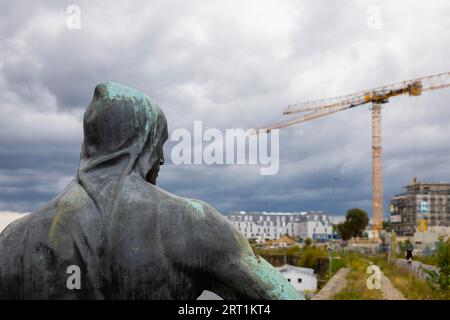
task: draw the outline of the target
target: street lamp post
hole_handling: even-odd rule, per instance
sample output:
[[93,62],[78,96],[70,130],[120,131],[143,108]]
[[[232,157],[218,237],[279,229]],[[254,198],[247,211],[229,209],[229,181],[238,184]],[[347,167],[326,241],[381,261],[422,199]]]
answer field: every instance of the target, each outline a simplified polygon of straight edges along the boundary
[[333,227],[332,229],[332,234],[330,238],[329,255],[329,277],[331,280],[332,272],[332,268],[333,252],[334,248],[333,239]]
[[[332,224],[332,231],[329,244],[329,277],[331,280],[332,272],[332,265],[334,246],[334,227]],[[335,189],[337,178],[335,178],[333,179],[332,198],[332,208],[334,212],[335,210]]]

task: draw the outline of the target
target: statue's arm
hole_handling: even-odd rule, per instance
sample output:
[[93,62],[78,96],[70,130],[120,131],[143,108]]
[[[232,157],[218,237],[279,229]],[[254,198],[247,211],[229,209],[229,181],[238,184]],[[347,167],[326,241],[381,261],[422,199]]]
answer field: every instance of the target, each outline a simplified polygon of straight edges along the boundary
[[225,299],[285,300],[297,300],[304,299],[282,275],[264,259],[253,254],[247,254],[241,256],[238,260],[227,264],[225,260],[223,267],[216,271],[215,279],[218,281],[213,283],[218,286],[211,288],[211,290],[220,296]]
[[[206,289],[214,292],[225,299],[239,299],[292,300],[304,299],[284,277],[282,274],[261,257],[255,255],[248,242],[240,232],[229,222],[213,208],[208,209],[216,212],[210,212],[208,219],[216,219],[219,221],[208,221],[209,229],[215,229],[215,237],[209,239],[210,243],[214,243],[213,249],[211,253],[213,257],[213,263],[210,270]],[[219,231],[215,226],[216,224],[220,226]]]

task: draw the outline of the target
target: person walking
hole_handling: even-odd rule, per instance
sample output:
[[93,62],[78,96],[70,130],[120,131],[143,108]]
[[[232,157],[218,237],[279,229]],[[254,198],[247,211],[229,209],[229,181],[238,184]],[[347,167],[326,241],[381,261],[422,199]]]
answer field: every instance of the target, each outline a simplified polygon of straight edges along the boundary
[[406,258],[409,269],[410,268],[412,267],[413,253],[413,246],[411,242],[408,242],[406,246],[405,258]]

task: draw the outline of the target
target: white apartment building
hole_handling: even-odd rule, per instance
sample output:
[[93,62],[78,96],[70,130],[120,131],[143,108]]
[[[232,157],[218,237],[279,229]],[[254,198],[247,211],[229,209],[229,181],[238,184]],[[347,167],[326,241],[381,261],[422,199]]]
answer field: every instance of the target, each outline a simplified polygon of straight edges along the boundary
[[304,215],[299,224],[299,237],[303,239],[310,238],[314,240],[324,240],[329,239],[333,232],[332,220],[330,216],[327,215],[320,212],[310,212]]
[[268,239],[272,240],[277,239],[285,235],[302,239],[311,238],[315,240],[323,240],[328,239],[333,234],[331,217],[321,212],[298,212],[288,213],[248,212],[242,211],[230,213],[226,216],[244,235],[248,239]]

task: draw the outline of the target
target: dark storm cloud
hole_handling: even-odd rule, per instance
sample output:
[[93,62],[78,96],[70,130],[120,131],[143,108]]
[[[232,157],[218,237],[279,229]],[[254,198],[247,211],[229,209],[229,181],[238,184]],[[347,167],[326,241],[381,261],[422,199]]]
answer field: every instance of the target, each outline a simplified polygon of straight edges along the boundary
[[[96,83],[109,80],[138,88],[157,100],[167,115],[170,129],[185,128],[192,130],[194,120],[203,120],[205,128],[248,128],[280,121],[283,106],[292,103],[341,95],[419,76],[449,71],[450,40],[449,21],[450,7],[446,1],[436,1],[426,7],[406,1],[283,1],[207,2],[159,1],[107,2],[75,1],[61,3],[50,1],[0,3],[3,16],[0,22],[0,210],[30,211],[56,194],[73,175],[78,164],[82,135],[82,112],[90,100]],[[170,142],[166,148],[167,165],[161,169],[159,183],[163,188],[181,195],[205,200],[225,212],[233,210],[322,210],[340,214],[350,207],[359,206],[370,211],[371,195],[371,126],[369,107],[362,107],[284,130],[280,134],[280,172],[274,176],[260,176],[257,166],[176,166],[170,162]],[[448,127],[450,92],[439,91],[416,98],[394,98],[383,111],[385,201],[415,176],[430,181],[450,180],[448,139],[450,135]],[[66,9],[71,3],[81,8],[81,30],[67,30],[66,25]],[[374,5],[380,9],[381,29],[373,30],[368,27],[368,8]],[[333,205],[333,178],[337,179]]]

